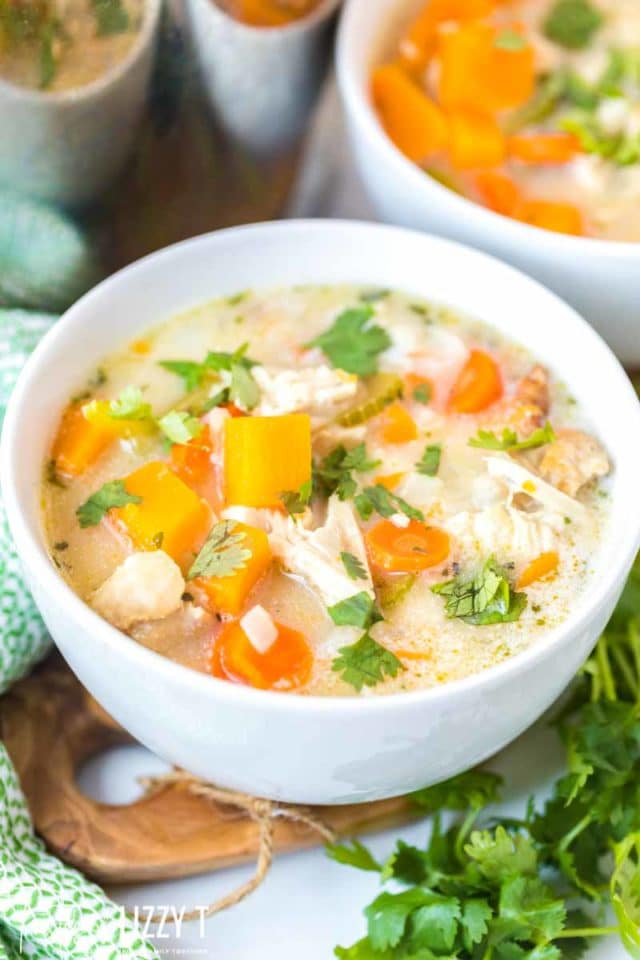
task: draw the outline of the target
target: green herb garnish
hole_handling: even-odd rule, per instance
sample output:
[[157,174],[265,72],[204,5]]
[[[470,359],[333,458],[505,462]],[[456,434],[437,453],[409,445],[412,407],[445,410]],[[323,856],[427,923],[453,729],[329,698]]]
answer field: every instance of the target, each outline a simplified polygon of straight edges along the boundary
[[332,670],[341,674],[343,680],[360,692],[364,686],[374,687],[386,677],[395,677],[400,669],[404,669],[400,660],[390,651],[373,639],[368,633],[364,633],[354,644],[340,648],[339,655],[332,661]]
[[432,592],[445,597],[445,611],[448,618],[458,618],[467,623],[479,626],[518,620],[527,604],[526,594],[514,592],[504,569],[500,567],[492,555],[485,563],[479,572],[470,580],[460,575],[449,581],[432,586]]
[[187,581],[199,577],[228,577],[233,575],[236,571],[245,567],[246,563],[252,556],[251,551],[244,546],[246,535],[243,531],[237,530],[238,526],[234,520],[225,520],[215,524],[208,536],[206,541],[188,572]]
[[130,503],[137,504],[142,503],[142,499],[139,495],[130,494],[126,488],[123,480],[114,480],[106,483],[83,504],[75,511],[81,528],[85,528],[99,524],[110,509],[124,506]]
[[336,626],[355,626],[367,631],[375,622],[380,622],[383,618],[376,606],[375,601],[369,593],[363,591],[329,607],[328,613]]
[[425,405],[429,404],[432,398],[432,392],[428,383],[424,382],[419,384],[413,389],[412,398],[415,402]]
[[158,362],[160,367],[182,378],[185,390],[189,393],[197,389],[203,383],[207,370],[205,365],[194,361],[176,361],[167,360]]
[[171,410],[157,421],[158,427],[171,443],[180,444],[186,444],[191,440],[199,436],[203,428],[201,421],[184,411]]
[[338,316],[329,330],[307,343],[306,347],[319,347],[327,357],[333,366],[361,376],[370,376],[378,371],[377,359],[379,354],[391,346],[391,339],[387,331],[378,325],[369,323],[374,315],[374,310],[368,303],[345,311]]
[[554,441],[556,436],[551,423],[547,421],[544,426],[535,430],[523,440],[519,440],[516,432],[510,428],[503,428],[501,436],[497,436],[494,432],[480,429],[476,437],[472,438],[468,441],[470,447],[486,449],[497,451],[512,452],[533,449]]
[[363,564],[356,556],[348,552],[344,551],[339,554],[348,576],[353,580],[367,580],[367,573]]
[[245,343],[233,353],[218,351],[210,351],[203,362],[172,360],[160,361],[159,365],[168,371],[177,375],[183,379],[185,390],[189,393],[200,388],[211,375],[223,372],[230,374],[230,384],[205,403],[205,411],[221,403],[232,402],[247,410],[253,409],[260,400],[260,391],[251,373],[251,368],[257,364],[245,355],[249,345]]
[[426,447],[420,460],[416,463],[415,467],[418,473],[428,476],[436,476],[438,472],[441,460],[442,448],[442,444],[431,444]]
[[318,464],[314,466],[314,485],[320,494],[327,497],[336,492],[341,500],[346,500],[354,496],[357,490],[357,483],[352,473],[364,473],[369,472],[379,466],[381,461],[369,459],[366,450],[365,443],[360,443],[348,451],[342,444],[335,448]]
[[130,26],[130,20],[129,15],[121,0],[92,0],[93,11],[96,19],[97,31],[98,36],[106,36],[113,35],[127,31]]
[[578,50],[586,48],[591,41],[593,36],[603,23],[603,17],[595,5],[589,0],[556,0],[543,25],[543,30],[546,37],[556,43],[571,50]]
[[152,410],[150,404],[144,401],[142,392],[140,388],[135,386],[127,386],[115,400],[111,400],[109,404],[109,416],[115,419],[122,419],[140,421],[146,420],[152,418]]
[[511,29],[504,29],[495,37],[494,46],[499,49],[514,52],[520,51],[526,48],[528,45],[526,38],[521,34]]
[[360,516],[364,521],[368,520],[374,512],[386,519],[397,513],[401,513],[413,520],[424,521],[424,514],[418,509],[412,506],[400,497],[379,484],[374,486],[367,487],[353,499]]
[[308,480],[300,487],[298,491],[285,491],[281,493],[279,498],[285,507],[289,515],[293,516],[304,513],[309,503],[312,493],[312,480]]

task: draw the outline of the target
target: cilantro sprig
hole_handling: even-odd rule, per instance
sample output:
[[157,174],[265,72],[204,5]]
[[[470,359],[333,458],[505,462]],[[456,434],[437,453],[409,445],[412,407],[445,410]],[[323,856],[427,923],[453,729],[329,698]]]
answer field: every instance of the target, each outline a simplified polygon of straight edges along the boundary
[[355,473],[368,473],[380,465],[381,461],[370,459],[367,453],[365,443],[360,443],[348,451],[343,445],[337,446],[318,464],[314,468],[314,486],[321,495],[328,497],[336,492],[341,500],[349,499],[355,495],[358,487],[357,481],[353,475]]
[[283,491],[279,498],[290,516],[295,516],[304,513],[310,501],[312,494],[312,480],[310,479],[301,485],[297,491]]
[[186,393],[192,393],[204,385],[208,379],[213,379],[222,372],[229,374],[229,385],[223,388],[215,397],[215,402],[205,403],[205,410],[221,403],[232,402],[247,410],[253,409],[260,401],[260,390],[251,372],[256,363],[247,356],[248,344],[244,343],[235,352],[210,351],[201,363],[189,360],[165,360],[158,362],[162,368],[182,378]]
[[415,464],[415,468],[418,473],[428,476],[436,476],[439,470],[442,452],[442,444],[429,444],[426,447],[420,460]]
[[362,561],[353,554],[344,550],[340,555],[343,565],[349,577],[354,581],[367,579],[367,572]]
[[[640,954],[640,653],[640,562],[639,558],[616,611],[596,649],[580,673],[572,697],[557,721],[567,757],[567,772],[555,783],[549,799],[539,808],[530,800],[523,818],[497,817],[489,805],[500,800],[501,778],[487,770],[470,771],[441,784],[415,792],[413,801],[434,817],[431,838],[424,848],[399,841],[390,856],[380,864],[361,842],[328,846],[328,855],[337,862],[380,875],[383,884],[391,883],[365,910],[366,936],[349,947],[337,947],[335,953],[342,960],[539,960],[567,960],[581,956],[591,939],[617,934],[632,958]],[[608,897],[616,922],[602,925],[602,909]],[[454,818],[447,830],[443,830],[443,812]]]
[[127,491],[123,480],[114,480],[106,483],[97,491],[93,494],[75,511],[81,528],[86,528],[99,524],[110,509],[124,506],[129,503],[138,504],[142,502],[142,498]]
[[521,440],[513,429],[507,427],[503,429],[501,436],[497,436],[495,432],[480,429],[477,435],[469,440],[469,446],[477,448],[508,452],[513,452],[534,449],[555,441],[556,435],[550,422],[548,421],[541,427],[536,429],[527,437]]
[[378,355],[392,345],[388,332],[378,325],[371,322],[375,312],[369,302],[362,305],[342,312],[327,331],[305,344],[306,347],[319,347],[334,367],[362,376],[370,376],[378,371]]
[[348,625],[358,627],[367,630],[376,623],[384,620],[376,606],[375,601],[369,593],[362,591],[329,607],[328,612],[334,623],[338,626]]
[[365,487],[354,499],[355,506],[362,520],[367,521],[375,512],[384,518],[388,518],[397,513],[401,513],[413,520],[424,521],[424,515],[421,510],[412,506],[404,499],[390,491],[380,483],[373,486]]
[[190,580],[200,577],[229,577],[244,567],[253,554],[246,546],[246,533],[238,528],[237,523],[231,519],[218,522],[214,525],[194,562],[188,572],[186,580]]
[[364,686],[371,687],[375,686],[387,677],[395,677],[399,670],[403,669],[401,661],[389,650],[377,642],[369,633],[365,632],[355,643],[340,648],[337,656],[332,663],[332,670],[341,674],[343,680],[360,692]]
[[543,24],[543,30],[546,37],[559,45],[571,50],[580,50],[587,47],[595,33],[603,25],[603,16],[591,0],[556,0]]
[[506,572],[497,562],[494,556],[490,556],[481,569],[471,578],[460,575],[446,582],[433,585],[431,588],[434,593],[445,597],[445,611],[448,618],[458,618],[467,623],[479,626],[517,621],[527,605],[527,595],[513,591]]

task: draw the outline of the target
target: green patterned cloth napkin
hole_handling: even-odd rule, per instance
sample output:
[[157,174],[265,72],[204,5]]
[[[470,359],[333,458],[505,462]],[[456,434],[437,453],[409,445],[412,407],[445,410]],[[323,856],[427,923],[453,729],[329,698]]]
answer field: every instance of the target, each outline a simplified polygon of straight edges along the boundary
[[[4,746],[0,742],[0,960],[16,960],[20,957],[49,958],[53,960],[157,960],[158,954],[141,936],[119,907],[108,899],[102,890],[46,852],[43,844],[34,834],[27,806],[10,759]],[[20,565],[11,540],[3,506],[0,501],[0,694],[24,674],[48,651],[51,641],[21,576]],[[52,315],[16,310],[0,310],[0,424],[3,418],[8,397],[29,353],[56,318]]]

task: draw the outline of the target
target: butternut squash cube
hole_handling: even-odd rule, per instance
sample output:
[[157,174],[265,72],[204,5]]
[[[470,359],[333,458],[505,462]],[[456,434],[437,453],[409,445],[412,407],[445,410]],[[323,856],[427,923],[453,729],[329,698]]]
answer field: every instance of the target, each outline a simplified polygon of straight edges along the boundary
[[225,499],[227,504],[271,508],[281,506],[280,495],[286,491],[296,491],[311,479],[311,421],[307,414],[288,414],[283,416],[263,417],[253,416],[228,419],[225,423]]
[[116,430],[107,422],[103,421],[96,423],[91,422],[85,417],[82,404],[73,403],[66,409],[51,453],[58,472],[73,477],[81,475],[94,463],[117,436]]
[[216,576],[196,578],[192,584],[203,591],[213,612],[220,612],[236,616],[240,614],[250,592],[259,580],[267,571],[271,563],[272,555],[267,535],[263,530],[237,522],[232,533],[243,533],[245,537],[241,545],[244,549],[251,550],[251,556],[242,567],[236,570],[230,576],[220,577]]
[[127,491],[142,498],[140,503],[130,503],[111,511],[112,519],[126,531],[135,547],[142,550],[162,549],[180,565],[189,564],[200,547],[211,526],[211,513],[206,503],[168,468],[165,462],[150,462],[123,479]]

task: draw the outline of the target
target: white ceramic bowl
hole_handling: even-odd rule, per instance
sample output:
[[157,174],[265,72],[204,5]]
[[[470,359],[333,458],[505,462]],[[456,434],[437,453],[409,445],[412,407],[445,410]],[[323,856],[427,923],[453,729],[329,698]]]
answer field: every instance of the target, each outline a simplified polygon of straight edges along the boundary
[[90,84],[66,91],[50,92],[19,87],[0,79],[0,130],[4,132],[0,142],[0,186],[68,207],[80,207],[94,199],[116,176],[131,150],[147,97],[163,0],[146,0],[144,17],[138,35],[126,57],[113,68]]
[[[363,801],[398,794],[453,775],[491,755],[530,725],[562,692],[592,647],[613,609],[640,542],[639,456],[640,405],[616,359],[592,329],[559,299],[525,276],[487,256],[446,241],[397,228],[336,221],[291,221],[225,230],[187,241],[148,257],[109,278],[75,304],[44,339],[24,369],[9,406],[2,439],[1,470],[7,513],[31,589],[54,639],[78,677],[113,716],[153,751],[201,776],[224,785],[288,801],[326,803]],[[611,518],[589,590],[578,598],[569,619],[521,655],[486,672],[441,688],[382,697],[312,698],[252,690],[191,671],[144,648],[102,620],[70,590],[48,557],[41,526],[40,489],[43,466],[63,405],[107,353],[173,313],[240,289],[309,283],[347,282],[395,288],[446,303],[487,321],[524,344],[566,382],[611,453],[614,464]]]
[[389,43],[396,26],[425,0],[348,0],[340,24],[337,49],[338,78],[351,141],[359,173],[379,215],[385,221],[422,229],[465,242],[502,258],[529,273],[570,302],[603,335],[623,362],[630,366],[640,366],[640,243],[618,243],[562,235],[523,224],[495,213],[443,187],[406,158],[387,137],[373,109],[369,93],[371,68],[390,51]]

